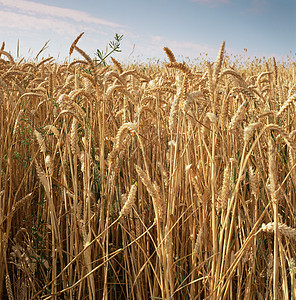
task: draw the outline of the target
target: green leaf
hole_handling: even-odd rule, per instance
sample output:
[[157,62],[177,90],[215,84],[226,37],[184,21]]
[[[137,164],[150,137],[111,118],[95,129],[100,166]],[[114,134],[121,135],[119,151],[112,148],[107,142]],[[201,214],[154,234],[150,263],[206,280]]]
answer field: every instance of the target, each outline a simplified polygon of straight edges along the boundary
[[111,51],[108,52],[108,47],[107,47],[105,55],[102,50],[101,52],[98,48],[97,51],[97,55],[99,59],[95,59],[95,61],[99,64],[104,63],[102,64],[106,65],[105,61],[107,57],[111,55],[114,52],[121,52],[120,47],[120,41],[122,40],[123,36],[116,33],[114,37],[114,40],[116,41],[110,41],[108,44]]

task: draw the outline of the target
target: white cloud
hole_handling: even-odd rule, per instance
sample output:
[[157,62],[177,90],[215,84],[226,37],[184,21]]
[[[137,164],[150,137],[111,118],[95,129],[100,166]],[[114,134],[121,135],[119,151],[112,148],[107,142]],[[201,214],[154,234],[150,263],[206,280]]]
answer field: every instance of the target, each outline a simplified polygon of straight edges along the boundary
[[103,25],[116,28],[117,27],[125,27],[124,25],[118,24],[114,22],[99,18],[96,18],[85,12],[77,10],[48,5],[35,2],[31,1],[21,0],[0,0],[0,4],[5,7],[5,9],[13,10],[16,14],[15,9],[19,10],[18,14],[32,14],[41,19],[45,16],[44,15],[53,17],[58,18],[65,18],[70,19],[77,22],[82,22],[90,24],[94,24]]
[[59,34],[64,35],[77,35],[77,30],[74,25],[62,20],[58,20],[51,18],[40,18],[35,16],[20,14],[12,12],[6,12],[0,11],[0,25],[2,29],[1,31],[4,31],[3,28],[18,29],[20,32],[26,30],[26,31],[35,30],[42,31],[51,29]]
[[124,25],[116,23],[112,21],[95,17],[88,13],[82,11],[43,4],[36,2],[24,0],[0,0],[0,33],[1,39],[7,43],[7,49],[9,52],[20,39],[23,54],[28,49],[39,47],[38,42],[43,44],[50,39],[50,45],[48,50],[52,54],[56,54],[58,49],[61,56],[65,58],[68,53],[68,48],[72,42],[81,32],[85,32],[83,39],[78,43],[87,53],[94,53],[94,49],[103,43],[105,45],[115,32],[127,31],[128,27]]

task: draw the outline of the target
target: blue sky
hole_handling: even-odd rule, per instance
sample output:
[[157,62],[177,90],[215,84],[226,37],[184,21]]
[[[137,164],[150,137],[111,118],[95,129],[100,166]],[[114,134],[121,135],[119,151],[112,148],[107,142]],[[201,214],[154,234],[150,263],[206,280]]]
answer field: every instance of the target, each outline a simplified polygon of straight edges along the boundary
[[[113,55],[120,61],[133,60],[145,61],[147,58],[166,59],[162,48],[167,45],[175,54],[176,58],[188,57],[192,59],[200,57],[200,53],[207,53],[209,58],[216,58],[222,40],[226,40],[226,51],[233,55],[265,57],[275,56],[278,60],[296,52],[296,0],[151,0],[147,1],[133,0],[96,0],[54,0],[50,1],[42,0],[0,0],[0,42],[5,41],[6,45],[5,50],[9,51],[16,57],[17,44],[19,39],[20,51],[20,56],[28,58],[34,58],[46,41],[50,40],[48,47],[43,54],[44,58],[50,55],[62,60],[68,56],[69,47],[78,34],[84,31],[84,35],[77,45],[93,57],[97,48],[103,50],[116,33],[123,34],[122,53]],[[248,53],[243,53],[245,47]]]

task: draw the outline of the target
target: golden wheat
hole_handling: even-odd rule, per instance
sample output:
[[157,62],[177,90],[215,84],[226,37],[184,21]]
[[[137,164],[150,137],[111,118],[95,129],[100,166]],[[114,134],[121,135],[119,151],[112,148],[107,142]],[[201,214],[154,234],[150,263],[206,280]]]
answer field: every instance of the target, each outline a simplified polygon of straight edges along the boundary
[[0,55],[0,128],[2,140],[0,147],[0,298],[45,299],[57,298],[124,299],[256,299],[277,297],[286,300],[291,294],[292,277],[288,277],[288,262],[295,260],[296,155],[295,80],[295,58],[283,62],[267,59],[242,62],[226,54],[224,41],[214,62],[209,60],[179,62],[168,47],[163,48],[170,62],[162,64],[140,64],[126,65],[112,58],[105,67],[96,64],[90,56],[77,46],[81,33],[71,44],[69,54],[76,50],[83,58],[58,65],[52,56],[38,61],[15,60],[2,44]]

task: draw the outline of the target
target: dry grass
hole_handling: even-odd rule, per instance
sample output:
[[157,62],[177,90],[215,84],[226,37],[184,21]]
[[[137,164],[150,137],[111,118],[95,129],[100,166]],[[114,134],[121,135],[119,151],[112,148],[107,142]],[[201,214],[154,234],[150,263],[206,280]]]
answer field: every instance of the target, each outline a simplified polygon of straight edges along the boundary
[[145,68],[125,66],[113,58],[113,66],[97,66],[89,56],[77,46],[80,35],[71,46],[70,53],[75,50],[83,56],[82,60],[58,65],[50,58],[37,62],[16,62],[3,46],[0,51],[0,171],[0,298],[17,299],[287,299],[294,299],[296,208],[295,131],[296,68],[294,63],[278,64],[274,61],[253,61],[239,66],[233,65],[225,54],[225,42],[221,46],[216,63],[205,62],[193,67],[183,62],[178,62],[170,48],[164,48],[170,62],[166,64],[150,65]]

